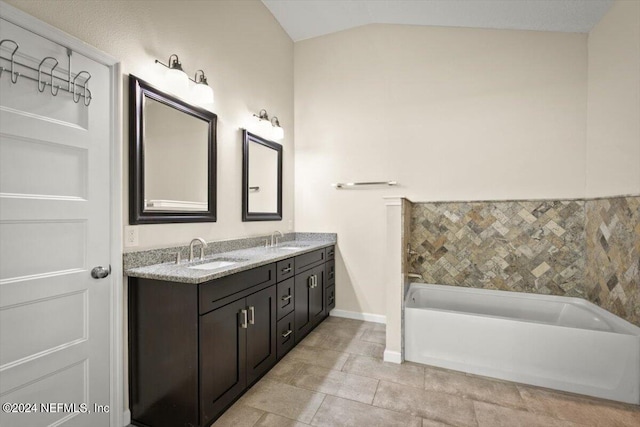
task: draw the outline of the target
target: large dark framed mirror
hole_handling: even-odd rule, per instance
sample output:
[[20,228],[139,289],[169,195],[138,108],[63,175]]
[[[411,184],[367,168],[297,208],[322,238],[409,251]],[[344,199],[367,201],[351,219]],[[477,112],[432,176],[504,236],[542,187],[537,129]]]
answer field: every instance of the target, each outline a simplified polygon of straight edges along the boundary
[[282,159],[283,151],[281,145],[243,130],[243,164],[242,205],[242,221],[265,221],[282,220]]
[[194,222],[216,222],[216,132],[217,116],[210,111],[191,105],[183,100],[162,91],[131,74],[129,88],[130,103],[129,118],[130,131],[129,168],[129,219],[131,224]]

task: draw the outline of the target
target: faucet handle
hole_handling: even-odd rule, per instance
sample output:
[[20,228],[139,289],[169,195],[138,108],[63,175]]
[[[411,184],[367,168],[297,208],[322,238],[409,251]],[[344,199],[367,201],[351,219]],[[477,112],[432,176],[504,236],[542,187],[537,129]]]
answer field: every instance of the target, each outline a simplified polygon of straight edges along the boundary
[[178,251],[176,254],[176,264],[180,264],[182,260],[181,257],[181,251]]
[[204,258],[204,250],[206,246],[207,245],[202,245],[200,249],[200,260],[203,260]]

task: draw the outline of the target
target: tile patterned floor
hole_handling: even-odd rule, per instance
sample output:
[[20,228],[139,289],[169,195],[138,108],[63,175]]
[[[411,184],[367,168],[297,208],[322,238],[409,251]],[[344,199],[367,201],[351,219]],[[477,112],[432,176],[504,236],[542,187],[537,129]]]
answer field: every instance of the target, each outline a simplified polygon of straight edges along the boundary
[[640,427],[640,407],[459,373],[412,363],[399,365],[382,362],[385,336],[383,325],[334,317],[330,317],[320,325],[244,395],[215,423],[214,427],[272,427],[337,426],[388,427],[399,426],[434,427],[438,426],[517,427],[550,427],[587,426]]

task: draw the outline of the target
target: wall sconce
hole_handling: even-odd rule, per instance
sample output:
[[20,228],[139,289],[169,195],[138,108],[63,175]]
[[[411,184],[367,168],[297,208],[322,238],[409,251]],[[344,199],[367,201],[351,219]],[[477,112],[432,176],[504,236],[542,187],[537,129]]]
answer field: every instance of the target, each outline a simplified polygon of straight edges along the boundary
[[[214,93],[212,88],[208,85],[206,77],[203,70],[197,70],[192,81],[196,84],[192,89],[192,97],[195,103],[214,103]],[[198,76],[198,72],[201,72],[200,76]]]
[[273,116],[270,121],[274,129],[273,130],[273,138],[277,140],[282,140],[284,137],[284,131],[282,127],[281,127],[278,119],[277,116]]
[[214,100],[214,93],[212,88],[208,85],[206,77],[203,70],[197,70],[192,80],[183,69],[178,57],[175,53],[169,57],[168,65],[156,59],[155,62],[167,68],[165,75],[167,90],[172,92],[177,95],[182,96],[189,90],[189,80],[195,84],[188,94],[191,101],[200,104],[212,104]]
[[187,90],[190,79],[184,71],[177,55],[173,53],[169,58],[168,65],[167,65],[156,59],[154,63],[158,63],[167,68],[165,72],[165,77],[168,90],[177,94],[179,94]]
[[261,134],[266,137],[267,137],[270,131],[271,126],[270,125],[270,120],[267,111],[263,109],[259,111],[258,115],[254,114],[252,116],[257,118],[255,125],[256,129],[256,132]]
[[263,136],[271,138],[271,139],[280,140],[284,138],[284,131],[279,122],[278,118],[275,116],[270,119],[266,110],[264,109],[259,111],[258,115],[254,114],[252,116],[257,118],[257,125],[256,123],[257,132],[262,134]]

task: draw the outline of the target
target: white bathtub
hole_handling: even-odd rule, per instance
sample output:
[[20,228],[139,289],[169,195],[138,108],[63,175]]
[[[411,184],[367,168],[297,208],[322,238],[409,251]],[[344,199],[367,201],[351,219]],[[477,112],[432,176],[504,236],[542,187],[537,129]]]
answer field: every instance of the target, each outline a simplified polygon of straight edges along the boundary
[[405,360],[466,372],[636,404],[640,404],[640,328],[582,299],[426,284],[411,284],[405,300]]

